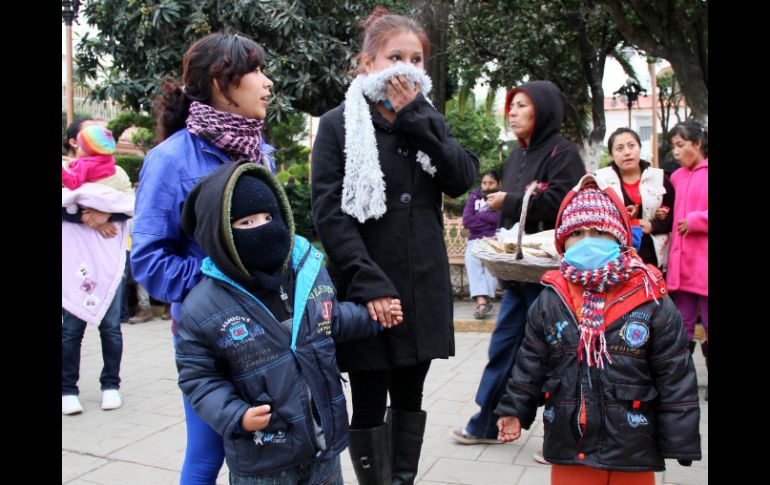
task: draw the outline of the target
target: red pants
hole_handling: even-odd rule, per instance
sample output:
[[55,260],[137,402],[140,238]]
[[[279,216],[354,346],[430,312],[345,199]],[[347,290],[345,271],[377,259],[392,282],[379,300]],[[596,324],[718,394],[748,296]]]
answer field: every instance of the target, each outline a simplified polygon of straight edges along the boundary
[[611,471],[597,469],[586,466],[578,465],[573,466],[552,464],[551,469],[551,485],[655,485],[655,480],[654,473],[650,471],[646,472],[633,472]]

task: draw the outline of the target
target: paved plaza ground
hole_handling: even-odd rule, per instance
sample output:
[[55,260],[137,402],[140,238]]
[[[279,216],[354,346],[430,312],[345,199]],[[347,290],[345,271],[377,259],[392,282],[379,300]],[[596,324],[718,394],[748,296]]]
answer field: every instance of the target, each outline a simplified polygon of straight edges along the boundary
[[[79,387],[84,413],[73,416],[62,416],[62,483],[74,485],[113,484],[177,484],[184,454],[186,435],[181,395],[177,385],[170,322],[156,319],[144,324],[123,325],[124,351],[121,371],[123,407],[113,411],[102,411],[99,406],[101,397],[98,378],[102,363],[98,330],[90,325],[84,337]],[[543,439],[542,408],[534,425],[516,443],[467,446],[454,443],[448,435],[450,428],[463,424],[478,408],[474,401],[476,387],[485,364],[490,335],[487,331],[456,331],[456,356],[447,360],[434,360],[426,381],[424,403],[428,419],[417,485],[457,484],[480,485],[549,485],[549,465],[538,464],[532,459],[533,453],[541,448]],[[667,471],[656,475],[656,484],[703,485],[708,484],[708,403],[702,400],[708,379],[703,357],[698,349],[694,355],[701,398],[701,432],[703,460],[683,468],[674,460],[666,460]],[[455,307],[456,329],[491,329],[498,307],[487,322],[472,321],[473,303],[457,301]],[[342,455],[343,473],[346,485],[357,482],[346,450]],[[225,465],[216,484],[228,484],[228,472]],[[350,411],[349,387],[347,388],[348,406]]]

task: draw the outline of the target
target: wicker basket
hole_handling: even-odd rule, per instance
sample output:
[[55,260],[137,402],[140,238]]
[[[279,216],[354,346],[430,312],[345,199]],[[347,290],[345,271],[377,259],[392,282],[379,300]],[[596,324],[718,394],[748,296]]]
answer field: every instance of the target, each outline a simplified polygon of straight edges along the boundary
[[524,255],[522,247],[522,241],[526,221],[527,209],[531,195],[538,184],[535,181],[525,193],[522,203],[522,211],[520,219],[516,254],[504,253],[499,253],[484,240],[477,242],[472,249],[472,255],[478,257],[494,276],[500,279],[510,281],[532,282],[537,283],[545,272],[559,267],[559,260],[555,258],[540,258]]

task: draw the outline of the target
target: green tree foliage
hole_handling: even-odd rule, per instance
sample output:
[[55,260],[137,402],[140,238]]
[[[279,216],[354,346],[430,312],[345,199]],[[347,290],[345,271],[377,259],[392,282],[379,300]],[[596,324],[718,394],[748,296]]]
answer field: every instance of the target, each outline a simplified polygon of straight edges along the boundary
[[[543,79],[553,81],[565,94],[565,123],[561,133],[579,144],[587,142],[598,147],[606,131],[603,103],[604,93],[601,85],[606,57],[610,55],[623,59],[623,55],[618,52],[620,37],[606,8],[585,0],[519,0],[511,1],[493,0],[482,2],[457,0],[452,20],[456,33],[452,48],[452,65],[460,70],[464,79],[469,80],[484,76],[493,87],[511,87],[527,80]],[[594,128],[589,130],[589,119]]]
[[610,9],[613,19],[628,43],[647,52],[648,55],[663,58],[670,62],[683,93],[696,118],[704,121],[708,113],[708,0],[600,0]]
[[144,158],[145,157],[129,154],[115,154],[116,164],[117,165],[124,169],[133,184],[138,181],[138,177]]
[[474,153],[480,161],[480,174],[491,168],[499,168],[507,157],[506,148],[499,138],[501,128],[493,115],[487,113],[483,107],[474,108],[469,100],[465,101],[465,109],[461,109],[462,105],[457,98],[449,101],[447,105],[446,120],[451,130],[453,135],[460,145]]
[[104,79],[93,93],[97,99],[111,98],[136,111],[150,111],[154,96],[159,93],[159,81],[166,73],[180,79],[183,53],[195,39],[215,31],[239,31],[252,37],[264,47],[267,55],[265,72],[273,79],[276,96],[269,111],[269,121],[278,120],[297,110],[318,116],[342,101],[348,81],[347,71],[351,57],[359,48],[360,22],[371,10],[375,2],[346,0],[337,1],[255,0],[87,0],[82,11],[87,23],[98,30],[97,35],[84,35],[78,47],[78,72],[82,79]]
[[294,183],[287,183],[284,188],[293,211],[295,226],[295,233],[304,237],[310,240],[317,240],[318,236],[315,232],[312,222],[311,201],[311,190],[308,182],[300,183],[296,182]]
[[306,125],[307,116],[301,113],[297,113],[284,118],[280,123],[274,124],[271,128],[268,142],[276,148],[275,158],[278,171],[286,170],[296,165],[308,164],[309,149],[304,145],[299,142],[308,136]]

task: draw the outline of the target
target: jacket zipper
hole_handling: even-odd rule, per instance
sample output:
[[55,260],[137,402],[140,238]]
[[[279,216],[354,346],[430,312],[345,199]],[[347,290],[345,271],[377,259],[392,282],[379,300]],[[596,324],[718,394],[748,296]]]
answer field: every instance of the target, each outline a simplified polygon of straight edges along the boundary
[[[299,373],[303,384],[301,391],[305,397],[307,404],[305,407],[306,420],[305,420],[309,435],[313,444],[315,450],[321,450],[320,444],[318,443],[316,435],[312,408],[313,404],[310,387],[303,373]],[[230,281],[220,280],[243,292],[263,307],[264,310],[268,313],[280,328],[280,323],[268,308],[258,299],[239,286],[232,283]],[[310,253],[311,248],[309,247],[298,264],[296,270],[297,274]],[[281,287],[281,298],[288,309],[288,296]],[[297,367],[301,369],[301,367],[295,353],[292,352]],[[319,409],[318,414],[322,421],[321,426],[323,431],[323,420]]]

